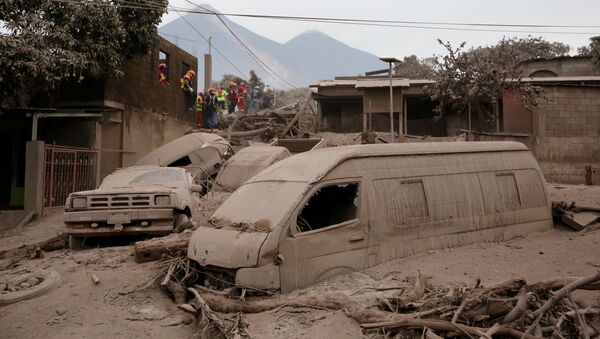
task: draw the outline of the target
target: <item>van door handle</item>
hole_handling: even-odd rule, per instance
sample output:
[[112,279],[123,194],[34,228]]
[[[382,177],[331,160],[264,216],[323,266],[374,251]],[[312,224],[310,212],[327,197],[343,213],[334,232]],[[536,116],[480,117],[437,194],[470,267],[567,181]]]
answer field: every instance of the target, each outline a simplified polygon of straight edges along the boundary
[[362,233],[364,234],[355,234],[350,236],[349,241],[350,242],[362,241],[366,239],[366,234]]

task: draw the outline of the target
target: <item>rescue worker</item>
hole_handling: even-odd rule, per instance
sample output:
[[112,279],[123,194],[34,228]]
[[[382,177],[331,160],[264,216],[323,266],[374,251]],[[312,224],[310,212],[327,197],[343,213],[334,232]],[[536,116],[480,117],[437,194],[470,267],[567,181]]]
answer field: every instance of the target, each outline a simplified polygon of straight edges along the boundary
[[217,112],[218,102],[217,98],[215,94],[215,89],[211,88],[205,98],[204,111],[206,115],[206,128],[218,128],[218,121]]
[[222,84],[219,86],[219,90],[217,91],[218,109],[221,114],[225,108],[227,95],[227,91],[225,90],[223,85]]
[[158,69],[159,82],[163,85],[170,86],[170,84],[165,73],[167,68],[167,65],[164,63],[160,63]]
[[203,120],[203,114],[204,108],[205,94],[203,90],[199,91],[196,99],[197,125],[198,128],[204,128],[205,124]]
[[250,96],[250,113],[253,114],[257,113],[258,109],[259,109],[260,93],[260,88],[259,86],[255,86],[255,88],[251,91]]
[[235,110],[237,106],[238,98],[237,86],[234,82],[230,82],[229,89],[227,94],[228,104],[228,111],[229,115],[233,115],[235,114]]
[[188,70],[181,80],[181,84],[180,86],[186,98],[186,105],[188,110],[193,110],[195,99],[196,97],[195,92],[192,86],[192,80],[195,76],[195,72],[191,70]]
[[245,83],[241,82],[238,91],[238,104],[237,104],[239,112],[242,114],[245,114],[246,105],[245,105],[247,94],[245,87]]

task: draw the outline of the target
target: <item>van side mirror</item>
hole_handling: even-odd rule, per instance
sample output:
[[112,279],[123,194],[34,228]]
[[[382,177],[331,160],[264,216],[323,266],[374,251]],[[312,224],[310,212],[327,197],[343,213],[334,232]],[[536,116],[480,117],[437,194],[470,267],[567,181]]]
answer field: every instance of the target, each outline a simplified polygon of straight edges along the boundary
[[196,184],[192,184],[191,187],[191,191],[197,193],[201,193],[203,191],[203,187],[200,185]]

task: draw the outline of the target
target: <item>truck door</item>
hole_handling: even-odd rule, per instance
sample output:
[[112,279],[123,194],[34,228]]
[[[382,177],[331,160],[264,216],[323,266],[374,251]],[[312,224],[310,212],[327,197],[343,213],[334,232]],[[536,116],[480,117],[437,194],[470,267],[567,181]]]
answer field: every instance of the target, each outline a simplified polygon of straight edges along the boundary
[[366,194],[361,188],[360,178],[339,180],[328,180],[315,185],[301,202],[292,215],[280,238],[279,251],[282,261],[280,269],[281,292],[285,293],[294,289],[305,287],[328,278],[332,276],[361,269],[365,267],[368,239],[368,212]]

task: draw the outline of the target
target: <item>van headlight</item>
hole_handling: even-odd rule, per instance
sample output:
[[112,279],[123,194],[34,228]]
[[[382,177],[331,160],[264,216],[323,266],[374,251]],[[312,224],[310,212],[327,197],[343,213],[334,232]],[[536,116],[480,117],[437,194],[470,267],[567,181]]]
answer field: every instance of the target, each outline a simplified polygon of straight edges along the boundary
[[155,197],[155,205],[161,206],[165,206],[170,205],[170,196],[166,195],[160,195]]
[[75,197],[77,198],[73,198],[71,204],[72,208],[77,209],[82,209],[87,207],[87,198],[83,197]]

